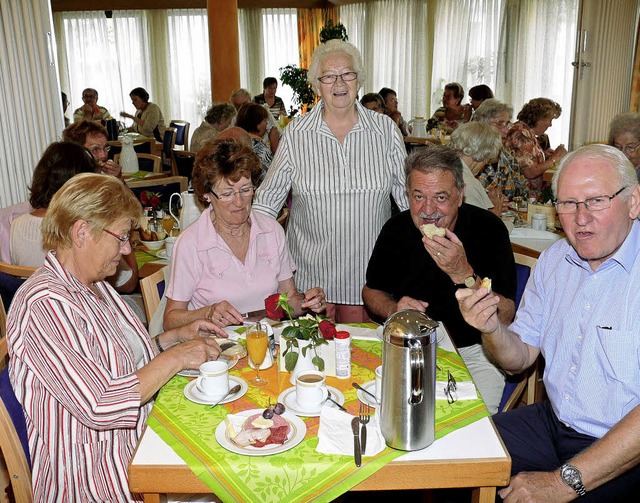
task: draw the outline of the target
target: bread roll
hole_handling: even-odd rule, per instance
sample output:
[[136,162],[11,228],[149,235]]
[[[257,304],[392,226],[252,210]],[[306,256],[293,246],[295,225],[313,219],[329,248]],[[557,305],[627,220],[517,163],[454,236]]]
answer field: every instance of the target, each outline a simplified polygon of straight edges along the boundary
[[492,281],[490,278],[486,277],[481,280],[481,287],[487,288],[490,294],[492,291]]
[[446,234],[445,228],[438,227],[434,224],[428,223],[430,224],[425,224],[420,227],[421,232],[428,238],[432,239],[434,235],[445,236]]

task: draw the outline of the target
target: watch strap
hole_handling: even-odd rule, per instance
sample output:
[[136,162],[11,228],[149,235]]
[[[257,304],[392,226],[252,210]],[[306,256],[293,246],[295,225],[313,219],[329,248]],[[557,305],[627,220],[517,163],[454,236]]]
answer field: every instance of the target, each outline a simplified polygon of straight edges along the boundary
[[[475,272],[470,276],[466,278],[465,278],[464,282],[455,284],[455,287],[459,289],[464,288],[471,288],[475,282],[476,282],[478,277],[476,273]],[[467,282],[472,279],[474,283],[469,286],[468,287]]]

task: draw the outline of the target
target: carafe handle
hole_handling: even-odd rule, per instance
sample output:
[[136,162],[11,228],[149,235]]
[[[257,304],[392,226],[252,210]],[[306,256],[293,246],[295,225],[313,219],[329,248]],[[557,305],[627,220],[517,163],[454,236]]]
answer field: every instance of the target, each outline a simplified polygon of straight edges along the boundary
[[174,193],[170,196],[169,207],[169,212],[170,214],[174,219],[179,226],[180,224],[178,217],[172,212],[172,200],[174,196],[177,196],[180,200],[180,206],[183,206],[183,202],[180,193]]
[[420,404],[422,401],[424,393],[423,387],[424,355],[422,347],[420,343],[416,341],[409,341],[408,344],[410,353],[409,355],[410,361],[411,383],[411,387],[409,399],[409,404]]

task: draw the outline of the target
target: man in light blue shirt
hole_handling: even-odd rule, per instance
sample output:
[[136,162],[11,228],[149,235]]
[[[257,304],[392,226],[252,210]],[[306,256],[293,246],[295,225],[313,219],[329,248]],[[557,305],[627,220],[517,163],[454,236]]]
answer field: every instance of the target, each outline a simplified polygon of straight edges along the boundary
[[461,290],[456,294],[465,320],[482,332],[483,347],[504,370],[515,375],[529,368],[541,352],[545,359],[544,381],[549,400],[493,417],[512,459],[512,477],[510,485],[498,492],[508,502],[530,497],[529,501],[569,501],[579,496],[586,501],[632,501],[640,489],[640,319],[637,313],[640,305],[640,224],[636,219],[640,213],[640,189],[634,168],[622,153],[609,146],[591,145],[577,150],[563,158],[553,181],[557,212],[568,239],[558,242],[542,254],[527,286],[515,320],[508,328],[499,322],[496,313],[498,298],[485,290]]

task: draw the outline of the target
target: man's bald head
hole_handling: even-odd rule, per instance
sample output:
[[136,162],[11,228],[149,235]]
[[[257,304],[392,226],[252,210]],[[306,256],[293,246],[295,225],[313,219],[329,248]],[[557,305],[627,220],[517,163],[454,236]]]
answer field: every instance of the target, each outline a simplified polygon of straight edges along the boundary
[[233,139],[250,147],[252,146],[251,138],[247,132],[243,129],[239,127],[231,127],[222,131],[215,139]]

